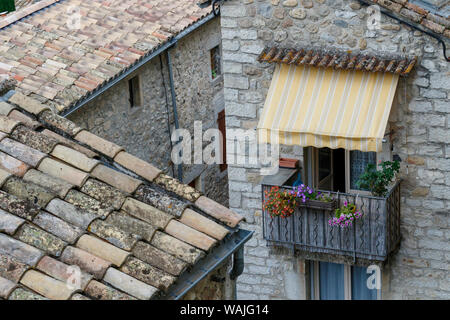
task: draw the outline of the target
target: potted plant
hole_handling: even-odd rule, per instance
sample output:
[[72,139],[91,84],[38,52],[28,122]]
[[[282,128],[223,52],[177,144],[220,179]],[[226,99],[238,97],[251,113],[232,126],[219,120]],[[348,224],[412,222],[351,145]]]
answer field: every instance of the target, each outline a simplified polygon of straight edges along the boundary
[[341,208],[337,208],[335,211],[335,216],[331,219],[328,222],[330,226],[339,226],[342,228],[348,227],[352,226],[353,222],[362,217],[363,213],[357,209],[355,204],[348,203],[346,200]]
[[388,192],[388,188],[396,176],[399,171],[400,167],[400,163],[397,161],[385,161],[380,164],[382,170],[377,170],[376,165],[372,164],[368,164],[365,171],[359,178],[357,182],[357,186],[364,189],[368,190],[375,196],[384,197]]
[[266,199],[264,203],[264,209],[267,210],[272,218],[277,217],[285,218],[291,216],[294,212],[298,201],[296,197],[290,192],[286,190],[280,190],[280,188],[276,186],[273,186],[270,191],[265,191]]
[[336,206],[336,200],[327,195],[324,194],[319,191],[316,191],[308,186],[302,184],[295,188],[291,191],[299,200],[299,205],[305,207],[316,209],[327,210],[334,210]]

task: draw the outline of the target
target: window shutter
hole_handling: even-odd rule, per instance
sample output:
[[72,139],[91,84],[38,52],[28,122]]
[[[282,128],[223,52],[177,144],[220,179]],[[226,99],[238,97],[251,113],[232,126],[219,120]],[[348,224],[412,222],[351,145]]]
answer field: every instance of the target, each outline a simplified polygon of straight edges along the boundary
[[223,139],[222,144],[222,148],[221,152],[222,158],[222,163],[220,166],[220,170],[223,171],[227,170],[226,157],[226,130],[225,113],[225,109],[218,114],[218,126],[219,130],[222,134]]

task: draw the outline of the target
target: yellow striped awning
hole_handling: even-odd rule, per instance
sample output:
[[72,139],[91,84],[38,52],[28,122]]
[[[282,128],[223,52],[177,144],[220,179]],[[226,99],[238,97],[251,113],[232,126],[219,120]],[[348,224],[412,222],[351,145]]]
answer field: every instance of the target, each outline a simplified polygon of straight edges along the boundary
[[349,150],[372,151],[382,151],[382,140],[384,136],[398,81],[399,76],[391,73],[368,72],[352,70],[337,70],[330,68],[321,68],[303,65],[299,66],[282,64],[277,64],[258,127],[259,143],[276,143],[290,145],[312,146],[316,147],[343,148]]

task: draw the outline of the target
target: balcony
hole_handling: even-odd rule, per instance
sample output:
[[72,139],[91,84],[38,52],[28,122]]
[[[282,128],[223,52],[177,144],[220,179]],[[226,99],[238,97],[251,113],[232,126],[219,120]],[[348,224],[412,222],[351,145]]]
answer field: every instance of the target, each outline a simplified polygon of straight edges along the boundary
[[[383,264],[398,247],[401,239],[400,228],[400,208],[401,202],[400,181],[395,184],[386,197],[378,197],[330,192],[337,201],[337,207],[342,206],[345,201],[356,204],[358,209],[363,212],[363,216],[353,226],[345,228],[331,226],[327,223],[334,215],[334,211],[304,207],[298,206],[293,215],[284,219],[279,217],[271,218],[268,212],[263,210],[263,235],[269,245],[285,247],[299,253],[299,256],[306,259],[365,265],[374,263]],[[272,185],[263,185],[263,198],[265,202],[265,191],[270,189]],[[280,189],[290,190],[292,187],[281,187]]]

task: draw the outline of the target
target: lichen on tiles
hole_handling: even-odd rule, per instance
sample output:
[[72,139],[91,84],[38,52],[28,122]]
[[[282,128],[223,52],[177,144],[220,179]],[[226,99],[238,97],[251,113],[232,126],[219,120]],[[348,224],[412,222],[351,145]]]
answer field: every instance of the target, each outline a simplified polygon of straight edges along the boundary
[[166,190],[171,191],[189,201],[194,202],[202,195],[199,191],[189,186],[182,183],[176,179],[164,174],[160,174],[155,180],[154,182],[166,189]]
[[28,201],[19,199],[12,195],[2,191],[0,191],[0,208],[11,213],[28,220],[32,220],[40,211],[40,207]]
[[30,245],[40,249],[54,256],[59,256],[64,248],[67,244],[63,241],[55,236],[54,236],[49,233],[37,228],[30,224],[24,224],[19,230],[16,236],[19,240]]
[[155,207],[162,211],[166,212],[178,218],[182,215],[183,211],[188,207],[188,204],[182,201],[170,196],[147,185],[141,185],[137,190],[135,194],[136,198],[141,201]]
[[90,197],[85,194],[78,191],[72,189],[68,193],[65,198],[65,202],[66,201],[84,210],[102,217],[108,217],[109,213],[113,211],[113,208],[95,199]]
[[116,209],[120,209],[122,205],[125,200],[125,194],[121,191],[109,185],[92,178],[89,178],[86,182],[81,189],[82,192],[103,203]]
[[130,251],[134,245],[140,238],[136,235],[125,232],[117,227],[104,221],[100,220],[96,220],[91,223],[88,230],[99,237],[107,241],[117,247],[125,250]]
[[32,130],[22,125],[20,125],[12,132],[11,137],[20,142],[30,147],[38,150],[46,154],[50,153],[53,149],[58,143],[58,141],[54,139],[40,133]]

